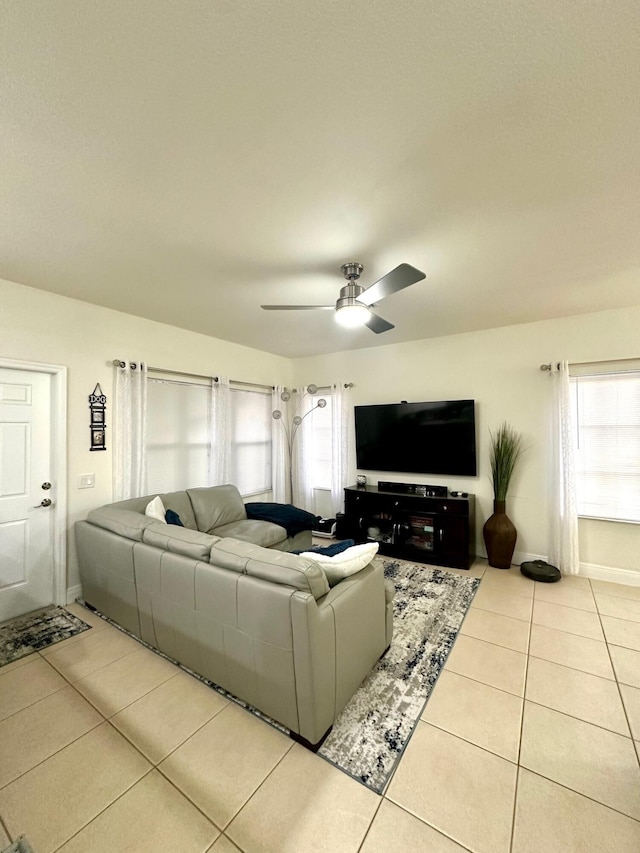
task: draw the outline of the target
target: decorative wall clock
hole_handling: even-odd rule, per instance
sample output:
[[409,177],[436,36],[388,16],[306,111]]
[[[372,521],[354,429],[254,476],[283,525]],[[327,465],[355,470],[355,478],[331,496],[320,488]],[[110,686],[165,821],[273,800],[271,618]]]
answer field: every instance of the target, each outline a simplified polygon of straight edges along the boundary
[[91,442],[90,451],[95,451],[106,450],[105,439],[105,435],[106,425],[105,421],[106,397],[103,393],[99,382],[89,396]]

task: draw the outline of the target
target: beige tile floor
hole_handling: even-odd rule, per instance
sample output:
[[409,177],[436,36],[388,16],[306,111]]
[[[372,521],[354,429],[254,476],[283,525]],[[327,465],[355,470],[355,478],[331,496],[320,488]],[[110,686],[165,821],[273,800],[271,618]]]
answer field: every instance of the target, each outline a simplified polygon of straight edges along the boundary
[[482,577],[480,588],[418,726],[383,796],[377,795],[75,604],[68,608],[92,623],[93,630],[0,669],[0,849],[24,832],[38,853],[198,852],[223,853],[358,853],[429,851],[438,853],[639,853],[640,843],[640,589],[577,578],[564,578],[559,585],[537,585],[524,579],[516,568],[503,573],[478,562],[470,573]]

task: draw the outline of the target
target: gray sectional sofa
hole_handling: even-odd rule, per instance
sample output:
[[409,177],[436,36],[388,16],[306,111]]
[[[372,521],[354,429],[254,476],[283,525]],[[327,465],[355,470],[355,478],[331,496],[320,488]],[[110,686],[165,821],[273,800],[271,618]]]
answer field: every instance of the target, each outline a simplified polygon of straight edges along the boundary
[[390,645],[392,630],[392,593],[376,561],[331,587],[320,563],[288,552],[311,546],[311,530],[290,537],[279,525],[247,518],[242,499],[233,485],[161,495],[165,508],[177,513],[185,527],[164,524],[143,514],[153,495],[113,504],[92,511],[86,520],[76,523],[76,538],[83,599],[90,605],[139,638],[281,723],[306,745],[317,747],[372,666]]

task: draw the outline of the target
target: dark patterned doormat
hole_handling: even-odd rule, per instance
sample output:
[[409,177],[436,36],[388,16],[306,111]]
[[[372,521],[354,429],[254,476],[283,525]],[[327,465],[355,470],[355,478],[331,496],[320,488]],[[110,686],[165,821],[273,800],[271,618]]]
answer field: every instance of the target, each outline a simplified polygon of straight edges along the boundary
[[317,753],[377,793],[382,793],[410,738],[452,646],[480,582],[480,578],[464,577],[442,569],[412,564],[404,561],[384,559],[385,577],[392,581],[396,589],[394,604],[394,634],[390,650],[374,667],[334,724],[332,731]]
[[0,667],[89,629],[91,626],[60,606],[53,606],[24,615],[0,625]]

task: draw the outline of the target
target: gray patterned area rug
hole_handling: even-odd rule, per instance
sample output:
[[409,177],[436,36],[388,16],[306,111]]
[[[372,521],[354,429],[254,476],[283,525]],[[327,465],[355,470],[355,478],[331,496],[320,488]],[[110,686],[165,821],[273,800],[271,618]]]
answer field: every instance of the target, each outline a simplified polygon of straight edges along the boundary
[[394,604],[394,635],[390,649],[369,674],[334,724],[332,731],[317,753],[377,793],[382,793],[410,738],[452,646],[481,579],[460,576],[446,570],[397,560],[383,559],[385,577],[392,581],[396,589]]
[[0,625],[0,667],[89,629],[89,625],[62,607],[52,606],[22,616]]

